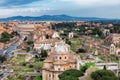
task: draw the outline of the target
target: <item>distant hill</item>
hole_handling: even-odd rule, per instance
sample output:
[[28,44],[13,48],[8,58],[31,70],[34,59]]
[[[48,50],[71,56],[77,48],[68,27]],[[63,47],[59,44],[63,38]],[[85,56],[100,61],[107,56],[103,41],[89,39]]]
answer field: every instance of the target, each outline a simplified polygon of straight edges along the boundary
[[[102,21],[102,20],[110,20],[110,19],[107,19],[107,18],[96,18],[96,17],[72,17],[72,16],[68,16],[68,15],[43,15],[43,16],[38,16],[38,17],[31,17],[31,16],[13,16],[13,17],[8,17],[8,18],[1,18],[0,21],[20,20],[20,21]],[[112,19],[111,20],[112,20]]]

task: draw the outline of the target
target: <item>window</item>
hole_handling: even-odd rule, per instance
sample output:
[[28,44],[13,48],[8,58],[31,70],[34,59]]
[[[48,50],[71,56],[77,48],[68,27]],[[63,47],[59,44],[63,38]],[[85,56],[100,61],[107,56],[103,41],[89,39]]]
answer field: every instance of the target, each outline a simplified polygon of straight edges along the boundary
[[60,70],[60,68],[57,69]]
[[118,55],[120,55],[120,52],[118,52]]
[[58,58],[61,59],[62,59],[62,57]]
[[76,66],[75,64],[75,68],[78,68]]
[[65,58],[66,60],[66,55]]

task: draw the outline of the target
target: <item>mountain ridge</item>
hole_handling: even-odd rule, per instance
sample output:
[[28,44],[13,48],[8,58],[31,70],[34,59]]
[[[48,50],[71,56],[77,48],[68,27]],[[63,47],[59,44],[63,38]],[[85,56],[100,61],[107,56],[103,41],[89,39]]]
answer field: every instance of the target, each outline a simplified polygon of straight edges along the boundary
[[63,15],[44,15],[36,17],[28,16],[16,16],[5,18],[0,18],[0,21],[9,21],[13,20],[26,21],[91,21],[104,20],[118,20],[116,19],[111,19],[105,18],[91,17],[75,17],[62,14]]

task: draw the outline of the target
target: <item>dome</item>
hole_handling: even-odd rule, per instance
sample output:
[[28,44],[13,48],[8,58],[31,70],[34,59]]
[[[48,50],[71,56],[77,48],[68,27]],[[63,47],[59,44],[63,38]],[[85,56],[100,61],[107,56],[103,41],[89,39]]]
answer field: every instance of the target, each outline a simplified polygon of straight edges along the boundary
[[115,45],[113,44],[111,44],[111,47],[115,47]]
[[43,50],[50,50],[51,49],[51,45],[49,44],[45,44],[43,48],[45,49]]
[[40,46],[39,47],[44,49],[45,50],[50,50],[51,48],[51,44],[40,44]]
[[61,42],[56,43],[55,48],[55,52],[60,53],[65,53],[69,52],[69,45],[65,44],[62,40]]

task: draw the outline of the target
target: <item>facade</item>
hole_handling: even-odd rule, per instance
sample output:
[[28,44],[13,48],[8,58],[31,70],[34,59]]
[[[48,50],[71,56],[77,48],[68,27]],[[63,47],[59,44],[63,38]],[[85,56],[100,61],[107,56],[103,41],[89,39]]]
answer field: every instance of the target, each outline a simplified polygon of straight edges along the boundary
[[41,49],[46,50],[51,50],[51,44],[49,43],[44,42],[42,43],[43,42],[37,44],[36,42],[34,45],[34,49],[37,50],[43,50]]
[[26,35],[24,36],[31,34],[29,33],[35,30],[35,25],[33,24],[19,24],[18,26],[17,24],[16,30],[17,30],[19,34],[24,35]]
[[103,32],[103,34],[105,37],[110,35],[110,30],[108,29],[104,29]]
[[115,45],[113,44],[111,44],[110,49],[110,54],[115,54],[116,50],[115,49]]
[[118,55],[120,52],[120,34],[111,34],[105,39],[104,44],[110,46],[110,54],[114,54]]
[[120,34],[113,34],[109,35],[105,40],[104,43],[105,45],[109,45],[113,44],[117,47],[120,47]]
[[60,37],[58,32],[54,32],[54,35],[53,33],[52,38],[60,38]]
[[100,69],[102,69],[104,68],[105,65],[107,69],[110,70],[118,70],[118,64],[116,63],[97,63],[95,66]]
[[113,44],[111,44],[110,49],[110,54],[113,54],[120,55],[120,48],[119,47],[115,48],[117,47]]
[[75,37],[74,36],[74,33],[72,32],[70,33],[69,33],[68,37],[71,38]]
[[79,69],[79,61],[78,61],[79,59],[76,55],[70,52],[70,48],[69,45],[68,45],[61,41],[62,42],[58,42],[56,43],[54,48],[52,49],[51,54],[44,62],[44,64],[42,70],[42,74],[43,80],[59,80],[58,75],[62,73],[64,71],[70,69]]

